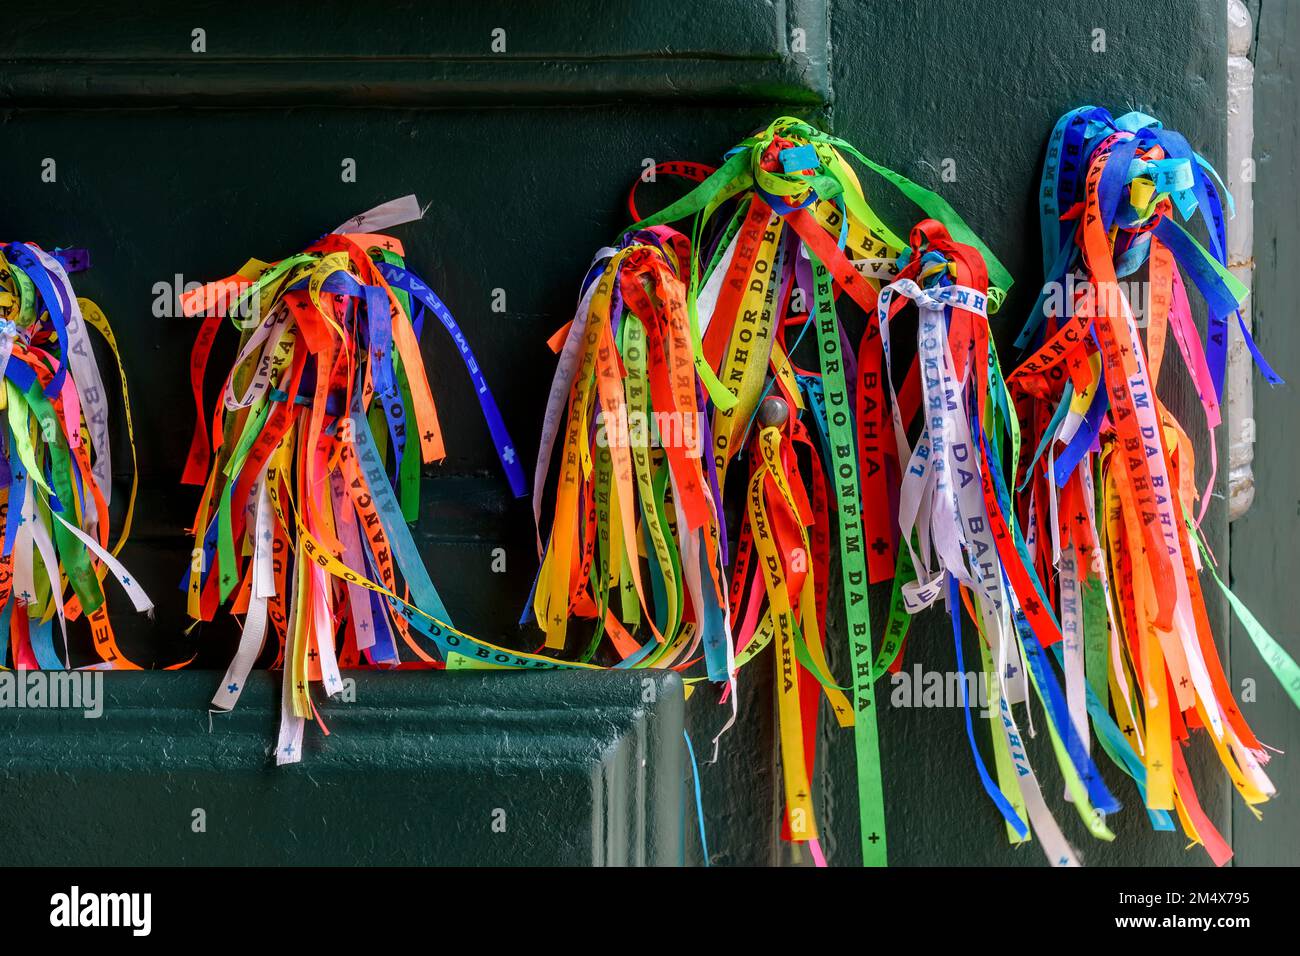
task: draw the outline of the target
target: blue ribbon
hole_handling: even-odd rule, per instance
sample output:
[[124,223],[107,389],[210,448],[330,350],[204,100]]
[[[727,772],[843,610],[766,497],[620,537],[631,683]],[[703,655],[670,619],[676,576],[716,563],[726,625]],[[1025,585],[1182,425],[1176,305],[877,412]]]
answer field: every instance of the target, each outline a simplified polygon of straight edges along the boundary
[[394,264],[379,262],[376,266],[389,284],[410,294],[436,315],[451,336],[473,382],[482,412],[513,493],[516,498],[526,496],[527,490],[524,474],[513,444],[491,391],[468,342],[448,309],[428,285],[408,271]]

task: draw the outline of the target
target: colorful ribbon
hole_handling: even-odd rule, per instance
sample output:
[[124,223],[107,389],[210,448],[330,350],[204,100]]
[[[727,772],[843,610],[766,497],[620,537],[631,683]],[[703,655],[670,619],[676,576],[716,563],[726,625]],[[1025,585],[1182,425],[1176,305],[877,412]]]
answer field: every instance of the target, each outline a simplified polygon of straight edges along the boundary
[[[490,390],[455,319],[429,287],[405,267],[401,242],[377,231],[421,216],[415,197],[405,197],[360,215],[296,254],[274,263],[252,260],[235,274],[186,293],[182,301],[187,316],[205,315],[191,358],[193,391],[199,414],[183,481],[204,485],[194,524],[194,564],[183,582],[191,617],[206,622],[226,602],[244,619],[238,648],[213,700],[215,709],[232,710],[273,631],[276,649],[271,666],[285,669],[277,763],[299,761],[306,720],[322,722],[310,692],[319,681],[328,697],[343,690],[341,671],[352,667],[445,667],[464,656],[523,666],[558,666],[484,643],[456,630],[423,564],[407,524],[418,517],[420,466],[444,459],[442,431],[420,353],[419,338],[426,314],[432,313],[449,333],[470,375],[513,491],[524,494],[524,476]],[[224,380],[209,432],[203,414],[203,378],[214,337],[226,317],[240,330],[239,352]]]
[[[90,624],[93,649],[103,668],[140,669],[120,651],[108,615],[103,580],[112,574],[138,611],[153,615],[153,603],[116,557],[130,532],[138,483],[128,392],[116,341],[104,313],[91,301],[76,297],[69,275],[90,266],[84,249],[45,251],[33,243],[7,243],[0,252],[0,367],[3,371],[0,408],[4,413],[4,453],[0,461],[0,514],[4,543],[0,564],[0,628],[7,637],[0,645],[0,667],[59,670],[72,666],[67,624],[84,614]],[[95,327],[112,351],[120,378],[133,476],[118,540],[109,544],[112,473],[107,393],[86,327]],[[57,615],[62,653],[57,649],[53,621]]]
[[[774,643],[788,839],[809,843],[820,860],[811,789],[818,700],[824,693],[841,725],[855,727],[864,860],[883,865],[887,851],[873,690],[875,660],[866,596],[868,577],[854,410],[859,374],[834,302],[842,291],[874,318],[877,289],[895,273],[903,244],[872,210],[844,154],[857,158],[978,249],[984,248],[944,200],[802,121],[785,117],[736,146],[718,169],[691,163],[662,163],[655,171],[698,182],[687,195],[629,228],[615,248],[601,250],[589,272],[576,318],[551,341],[560,358],[544,425],[535,489],[538,524],[547,469],[561,431],[565,435],[553,514],[532,607],[553,651],[565,649],[570,618],[594,620],[579,659],[614,660],[616,666],[685,666],[700,643],[709,680],[725,684],[734,709],[736,671]],[[843,602],[854,674],[851,700],[832,677],[825,650],[832,513],[839,543]],[[709,453],[702,462],[675,451],[664,427],[629,436],[630,448],[602,439],[610,424],[635,413],[694,416]],[[749,464],[739,522],[729,536],[723,504],[733,460],[744,450]],[[808,329],[815,329],[819,374],[802,373],[790,359]],[[877,487],[875,470],[867,487],[871,530],[888,517],[888,497],[870,500]],[[996,281],[990,296],[1000,302],[1011,279],[989,255]],[[691,218],[690,238],[667,224]],[[605,634],[611,635],[611,656],[597,657]],[[786,342],[786,328],[805,327],[793,344]]]
[[[1213,562],[1199,530],[1216,470],[1213,429],[1219,424],[1230,316],[1236,314],[1246,343],[1269,382],[1280,381],[1256,350],[1238,310],[1247,290],[1227,270],[1222,207],[1213,170],[1180,135],[1138,112],[1115,118],[1102,108],[1084,107],[1063,115],[1051,135],[1041,186],[1045,284],[1018,344],[1029,353],[1007,382],[1027,440],[1011,457],[1021,478],[1018,511],[1026,536],[1022,551],[1043,587],[1044,602],[1057,609],[1059,628],[1032,626],[1036,643],[1051,647],[1064,673],[1064,695],[1057,701],[1084,752],[1090,748],[1089,720],[1106,755],[1136,782],[1154,827],[1169,830],[1173,810],[1190,842],[1201,844],[1218,866],[1227,862],[1232,851],[1200,807],[1181,752],[1195,729],[1204,729],[1237,790],[1252,809],[1275,792],[1263,769],[1269,755],[1244,722],[1218,657],[1198,573]],[[1171,333],[1201,401],[1212,451],[1206,492],[1197,492],[1192,441],[1156,392]],[[1219,581],[1267,662],[1300,705],[1300,669]],[[1210,315],[1204,345],[1191,315],[1186,279],[1205,297]],[[1177,222],[1200,213],[1210,237],[1207,251]],[[1141,276],[1138,296],[1120,280]]]
[[[693,369],[683,275],[690,267],[690,241],[672,229],[657,227],[629,234],[618,247],[601,249],[586,274],[575,318],[550,339],[559,359],[546,408],[533,489],[540,564],[529,611],[546,635],[545,650],[590,667],[689,669],[703,657],[708,679],[730,685],[735,664],[725,592],[725,531],[718,476],[707,453],[710,440],[704,394]],[[551,456],[558,442],[562,446],[551,523],[545,544],[539,531]],[[569,627],[574,619],[590,621],[575,641]],[[734,722],[736,695],[730,694]]]
[[[1043,650],[1060,636],[1025,546],[1000,464],[1008,452],[1014,460],[1020,437],[988,326],[987,267],[978,249],[953,240],[943,225],[929,220],[915,227],[898,275],[877,297],[877,320],[861,345],[863,375],[878,372],[889,385],[883,406],[889,410],[888,425],[879,410],[867,424],[873,432],[893,431],[899,483],[891,491],[898,503],[899,568],[894,587],[905,613],[914,614],[943,598],[951,619],[959,675],[966,675],[962,618],[969,617],[979,634],[979,674],[987,685],[995,760],[991,773],[977,744],[965,682],[960,682],[969,744],[981,784],[1004,819],[1012,842],[1026,842],[1033,830],[1053,865],[1074,866],[1079,863],[1047,805],[1025,747],[1015,705],[1028,703],[1031,690],[1043,707],[1053,754],[1071,799],[1088,829],[1101,839],[1113,838],[1103,820],[1120,806],[1106,788],[1070,718],[1056,673]],[[894,327],[910,328],[914,310],[916,349],[900,351]],[[909,369],[899,383],[894,370]]]

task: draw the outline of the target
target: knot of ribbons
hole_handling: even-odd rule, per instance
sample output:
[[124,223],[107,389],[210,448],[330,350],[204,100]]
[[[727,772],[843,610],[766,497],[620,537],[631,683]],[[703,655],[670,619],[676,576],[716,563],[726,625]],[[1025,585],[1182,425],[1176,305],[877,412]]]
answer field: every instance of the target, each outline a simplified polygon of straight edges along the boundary
[[[647,218],[638,215],[635,186],[628,205],[636,221],[614,247],[600,250],[585,280],[576,317],[550,343],[560,356],[543,432],[534,498],[539,525],[547,466],[564,431],[554,510],[531,609],[555,654],[569,649],[568,622],[572,616],[596,621],[578,646],[578,659],[688,667],[699,645],[709,680],[720,685],[735,714],[737,672],[770,645],[777,678],[787,839],[809,845],[815,860],[822,861],[811,790],[818,701],[825,695],[841,726],[854,728],[864,860],[883,865],[887,851],[873,684],[877,673],[867,605],[864,510],[893,553],[884,470],[873,457],[870,478],[861,483],[854,411],[863,392],[851,340],[837,313],[837,298],[856,303],[870,329],[876,326],[877,291],[900,273],[908,246],[875,214],[846,155],[858,160],[919,204],[929,217],[916,236],[963,243],[972,259],[970,283],[982,276],[980,316],[1000,302],[1011,278],[943,199],[803,121],[784,116],[727,152],[720,168],[681,162],[659,164],[653,171],[696,182],[689,193]],[[602,442],[603,430],[630,411],[694,415],[702,435],[703,462],[679,453],[657,416],[652,430],[632,437],[630,453]],[[832,523],[839,547],[852,688],[834,680],[825,647]],[[744,505],[728,524],[725,502],[733,462],[743,452],[749,468],[740,492]],[[808,331],[815,330],[817,370],[804,371],[793,358]],[[873,416],[885,408],[878,355],[867,398]],[[599,654],[604,635],[610,635],[613,657]],[[690,218],[689,236],[668,226]],[[970,339],[971,322],[963,320],[957,334]],[[619,592],[619,614],[610,610],[615,589]]]
[[[1141,113],[1114,118],[1104,109],[1083,106],[1061,117],[1050,138],[1040,191],[1045,283],[1017,344],[1027,353],[1007,382],[1026,441],[1010,458],[1020,479],[1017,506],[1025,537],[1023,549],[1060,624],[1036,636],[1052,650],[1064,674],[1063,708],[1085,752],[1094,733],[1101,750],[1137,785],[1153,828],[1172,831],[1174,810],[1187,837],[1221,866],[1232,853],[1200,805],[1182,753],[1194,729],[1204,729],[1237,790],[1252,808],[1275,792],[1262,768],[1269,755],[1245,724],[1219,659],[1198,577],[1209,569],[1268,663],[1300,706],[1300,669],[1219,580],[1200,530],[1217,468],[1213,429],[1219,424],[1230,316],[1236,315],[1245,342],[1270,382],[1279,380],[1259,354],[1239,313],[1247,291],[1228,269],[1219,178],[1182,136]],[[1211,448],[1206,491],[1198,494],[1192,441],[1157,391],[1170,333],[1203,408]],[[1189,303],[1188,278],[1206,302],[1209,322],[1203,343]],[[1211,246],[1207,250],[1177,220],[1201,217]]]
[[[84,615],[89,622],[96,667],[139,669],[120,651],[108,615],[104,582],[110,574],[127,594],[136,610],[153,616],[150,598],[116,558],[130,533],[137,488],[134,444],[126,382],[113,332],[102,311],[91,300],[76,297],[69,275],[89,267],[86,251],[74,249],[47,252],[33,243],[13,242],[0,249],[0,409],[3,413],[3,452],[0,456],[0,524],[4,528],[0,565],[0,665],[13,668],[58,670],[74,666],[67,624]],[[117,542],[109,543],[113,476],[108,404],[110,400],[91,345],[88,326],[102,335],[117,362],[132,465],[132,478]],[[58,643],[53,619],[58,618]]]
[[[950,617],[968,742],[981,784],[1003,817],[1013,843],[1027,842],[1034,833],[1052,865],[1077,866],[1078,860],[1047,805],[1025,744],[1017,708],[1036,696],[1046,717],[1053,753],[1070,798],[1085,825],[1099,838],[1111,839],[1104,816],[1119,809],[1071,721],[1056,671],[1048,664],[1045,648],[1060,641],[1060,631],[1021,533],[1001,463],[1018,455],[1019,432],[988,325],[987,268],[977,249],[953,240],[941,223],[918,223],[896,278],[878,293],[876,319],[861,344],[859,426],[862,453],[878,460],[886,499],[895,503],[896,527],[880,522],[880,558],[890,557],[888,532],[897,531],[897,552],[887,637],[876,672],[900,667],[908,617],[943,599]],[[990,773],[976,740],[971,713],[973,687],[967,687],[963,621],[969,618],[979,635],[979,661],[973,672],[986,691],[995,763]],[[895,328],[911,329],[914,320],[915,350],[896,338]],[[873,379],[878,373],[887,385],[883,401]]]
[[[344,689],[340,671],[351,667],[446,667],[466,656],[501,665],[558,666],[532,656],[506,651],[455,630],[407,526],[418,517],[420,466],[444,458],[443,435],[421,356],[419,336],[429,315],[448,332],[471,378],[486,422],[514,494],[525,493],[523,471],[481,369],[452,314],[427,284],[405,266],[403,246],[393,236],[356,230],[377,229],[420,217],[413,196],[360,216],[278,263],[252,260],[232,276],[189,291],[181,301],[187,316],[205,316],[191,356],[192,385],[199,416],[183,480],[204,486],[194,522],[195,559],[181,586],[187,591],[189,614],[197,621],[211,620],[226,601],[243,620],[239,645],[212,703],[230,711],[273,633],[269,665],[284,671],[277,763],[299,760],[306,720],[321,721],[310,692],[317,681],[330,697]],[[208,426],[203,411],[203,377],[216,334],[227,318],[240,330],[239,346]]]
[[[557,443],[562,447],[551,526],[546,544],[538,543],[542,560],[531,608],[551,652],[566,649],[570,617],[593,619],[595,627],[576,660],[590,662],[608,635],[619,667],[688,667],[701,647],[713,679],[726,682],[730,669],[730,642],[724,620],[722,519],[717,477],[708,450],[703,396],[693,373],[683,274],[692,256],[688,239],[662,225],[628,234],[617,248],[601,249],[587,273],[575,318],[551,340],[559,359],[547,404],[535,481],[534,512],[539,524],[551,455]],[[644,626],[645,636],[638,640],[633,633]]]

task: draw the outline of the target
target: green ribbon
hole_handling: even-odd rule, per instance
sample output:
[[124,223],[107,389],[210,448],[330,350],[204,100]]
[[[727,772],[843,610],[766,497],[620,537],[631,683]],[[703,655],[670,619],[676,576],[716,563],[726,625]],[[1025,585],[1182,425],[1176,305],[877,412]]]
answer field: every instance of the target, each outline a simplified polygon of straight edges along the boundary
[[812,265],[819,355],[830,442],[830,471],[827,476],[835,493],[845,616],[852,662],[855,722],[854,731],[863,862],[865,866],[887,866],[887,843],[874,685],[874,676],[859,482],[851,409],[844,370],[830,273],[816,257],[809,257]]
[[1214,568],[1213,560],[1200,531],[1185,512],[1184,517],[1190,533],[1195,539],[1203,557],[1203,565],[1208,569],[1267,665],[1295,705],[1300,709],[1300,667],[1294,659],[1267,631],[1244,604],[1221,579]]

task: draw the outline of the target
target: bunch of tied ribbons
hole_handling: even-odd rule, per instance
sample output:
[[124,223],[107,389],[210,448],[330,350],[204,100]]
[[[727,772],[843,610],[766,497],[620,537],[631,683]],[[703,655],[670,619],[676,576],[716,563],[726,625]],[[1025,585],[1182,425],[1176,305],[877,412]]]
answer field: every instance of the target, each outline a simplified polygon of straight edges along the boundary
[[[907,623],[900,591],[897,619],[876,657],[867,609],[868,555],[871,581],[893,577],[897,542],[890,502],[902,472],[944,440],[936,434],[912,455],[902,431],[920,409],[922,377],[915,364],[899,395],[885,396],[887,342],[880,323],[910,297],[949,313],[962,359],[952,373],[984,413],[996,365],[987,336],[986,301],[1001,302],[1011,279],[944,200],[802,121],[784,117],[729,151],[721,168],[671,162],[656,170],[699,182],[687,195],[627,230],[617,248],[602,249],[588,273],[575,319],[551,341],[560,358],[548,404],[534,491],[537,519],[554,444],[564,434],[554,510],[531,608],[553,652],[572,650],[619,667],[693,665],[702,653],[709,680],[722,684],[734,707],[736,672],[774,642],[787,836],[822,860],[810,791],[817,709],[823,692],[841,726],[854,726],[864,861],[884,864],[886,844],[873,683],[900,650]],[[916,532],[908,541],[909,596],[913,610],[946,593],[940,582],[977,551],[965,526],[953,520],[950,489],[929,471],[924,481],[906,486]],[[905,244],[871,210],[846,153],[896,186],[930,216]],[[832,677],[826,654],[832,510],[842,569],[842,601],[852,668],[851,699]],[[731,461],[744,449],[749,467],[742,510],[729,532],[724,501]],[[836,310],[843,293],[863,311],[866,327],[858,357]],[[818,371],[804,372],[791,359],[805,333],[815,325]],[[990,483],[978,480],[989,450],[973,455],[968,424],[964,465],[997,508]],[[568,623],[575,617],[594,621],[571,649]],[[935,514],[947,520],[940,547],[933,547],[928,523]],[[886,415],[893,413],[900,449],[884,441]],[[667,227],[690,217],[690,237]],[[896,298],[877,299],[882,286],[900,292]],[[787,343],[787,330],[802,325],[797,339]],[[611,650],[598,659],[605,635]]]
[[[424,322],[431,315],[448,331],[466,367],[515,496],[525,493],[523,474],[490,390],[466,340],[445,304],[404,263],[401,242],[376,231],[421,217],[420,205],[410,195],[362,214],[293,255],[274,263],[250,261],[236,274],[185,293],[185,314],[206,316],[192,352],[191,372],[198,421],[183,481],[204,486],[194,523],[195,560],[183,583],[194,620],[210,620],[226,601],[244,619],[238,648],[212,704],[221,711],[233,709],[272,632],[270,666],[284,668],[277,763],[300,760],[305,722],[320,717],[310,692],[318,681],[330,697],[342,690],[341,669],[357,667],[444,667],[469,659],[502,666],[553,667],[558,663],[502,649],[454,629],[407,527],[418,516],[420,465],[444,458],[442,434],[418,343]],[[239,348],[213,412],[210,435],[204,417],[203,378],[214,337],[227,317],[240,331]]]
[[[1033,629],[1062,665],[1066,688],[1053,705],[1068,717],[1069,745],[1080,769],[1089,768],[1089,718],[1100,747],[1138,786],[1154,828],[1172,831],[1174,810],[1186,835],[1221,866],[1232,852],[1199,805],[1182,751],[1195,728],[1205,731],[1236,788],[1252,810],[1275,792],[1262,768],[1269,755],[1243,720],[1219,661],[1198,573],[1208,569],[1271,669],[1300,707],[1300,669],[1222,583],[1200,530],[1217,468],[1212,430],[1219,424],[1230,320],[1235,314],[1245,343],[1270,383],[1280,381],[1256,350],[1238,309],[1248,290],[1227,270],[1223,212],[1213,170],[1180,135],[1141,113],[1114,118],[1104,108],[1084,107],[1063,115],[1052,133],[1040,190],[1045,284],[1018,344],[1031,353],[1007,380],[1027,438],[1018,465],[1023,552],[1045,586],[1044,598],[1059,611],[1059,625],[1043,616]],[[1198,495],[1192,440],[1157,394],[1170,334],[1196,389],[1210,434],[1209,482]],[[1185,275],[1208,304],[1208,325],[1204,347],[1192,315]],[[1211,248],[1201,246],[1179,222],[1200,213]],[[1014,688],[1024,674],[1011,659],[997,662]],[[1140,278],[1145,295],[1129,296],[1124,280]]]
[[[45,251],[33,243],[6,243],[0,253],[0,364],[4,377],[0,403],[4,416],[4,453],[0,460],[0,513],[4,543],[0,566],[0,664],[14,668],[57,670],[72,666],[67,624],[84,615],[89,620],[97,667],[139,669],[119,649],[108,617],[104,581],[110,573],[126,592],[136,609],[152,616],[153,604],[116,558],[130,531],[136,494],[133,439],[126,383],[112,330],[101,310],[92,301],[77,298],[68,275],[89,267],[87,252],[76,249]],[[132,457],[133,477],[118,540],[110,545],[112,473],[107,393],[86,328],[90,326],[103,336],[117,361]],[[58,653],[53,621],[56,616],[63,653]]]

